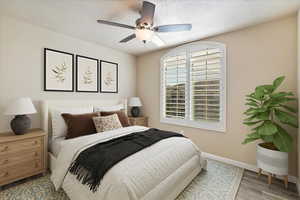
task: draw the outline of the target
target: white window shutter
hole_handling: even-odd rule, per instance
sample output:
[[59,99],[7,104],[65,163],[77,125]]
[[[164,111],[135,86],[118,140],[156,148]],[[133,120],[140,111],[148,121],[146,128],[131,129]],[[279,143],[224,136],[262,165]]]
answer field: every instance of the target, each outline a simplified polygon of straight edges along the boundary
[[164,113],[166,118],[175,118],[184,119],[186,114],[186,78],[187,74],[186,67],[186,55],[174,55],[176,56],[171,56],[164,59],[164,75],[165,85],[164,89],[165,99],[165,109]]
[[221,68],[221,60],[223,55],[219,48],[214,48],[212,49],[206,49],[192,52],[190,57],[191,89],[191,119],[196,121],[201,120],[220,121],[220,90]]

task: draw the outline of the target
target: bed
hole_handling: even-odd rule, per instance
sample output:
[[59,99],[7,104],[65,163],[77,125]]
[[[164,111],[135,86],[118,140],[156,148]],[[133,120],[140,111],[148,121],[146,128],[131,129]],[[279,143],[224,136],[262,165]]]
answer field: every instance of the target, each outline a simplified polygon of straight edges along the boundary
[[48,133],[49,145],[49,166],[51,173],[51,179],[57,190],[62,187],[71,200],[80,200],[84,199],[91,200],[115,200],[119,199],[126,200],[136,200],[140,199],[151,200],[159,200],[157,199],[171,200],[175,199],[201,170],[206,169],[206,160],[202,159],[200,150],[189,139],[176,137],[165,139],[128,157],[115,165],[105,174],[97,191],[93,193],[87,186],[80,183],[76,178],[76,176],[68,172],[69,167],[73,160],[78,156],[80,152],[96,144],[136,132],[147,130],[147,127],[139,126],[132,126],[104,132],[100,134],[94,134],[66,140],[62,137],[53,138],[52,133],[51,114],[51,110],[57,108],[90,106],[97,107],[97,106],[108,107],[122,105],[123,109],[127,112],[127,101],[115,99],[113,100],[87,101],[44,101],[42,104],[42,125],[44,130]]

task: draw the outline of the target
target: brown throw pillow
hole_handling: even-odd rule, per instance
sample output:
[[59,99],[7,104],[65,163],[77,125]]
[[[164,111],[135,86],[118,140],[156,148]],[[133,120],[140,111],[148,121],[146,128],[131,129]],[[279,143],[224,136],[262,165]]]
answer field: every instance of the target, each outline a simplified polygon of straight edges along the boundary
[[93,117],[99,116],[99,113],[97,112],[93,113],[79,114],[75,114],[63,113],[62,116],[64,119],[66,123],[67,127],[67,132],[66,139],[69,139],[86,135],[97,133],[95,126],[93,122]]
[[128,117],[124,111],[122,110],[118,111],[116,111],[104,112],[105,111],[100,112],[101,116],[106,116],[110,115],[117,114],[120,121],[123,127],[127,127],[131,125],[130,124]]
[[94,117],[93,120],[98,133],[112,130],[120,128],[122,128],[122,125],[119,119],[117,114],[113,114],[113,115],[104,116]]

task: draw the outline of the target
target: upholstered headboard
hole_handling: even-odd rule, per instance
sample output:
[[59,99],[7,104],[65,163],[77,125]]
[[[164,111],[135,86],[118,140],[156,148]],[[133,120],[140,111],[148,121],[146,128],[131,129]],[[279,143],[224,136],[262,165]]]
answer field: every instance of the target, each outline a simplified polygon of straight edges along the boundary
[[118,105],[122,104],[126,114],[127,112],[127,99],[120,100],[120,99],[105,99],[101,100],[49,100],[43,101],[41,105],[42,111],[42,122],[41,126],[44,131],[48,134],[47,138],[51,138],[52,134],[51,112],[52,109],[59,108],[67,108],[84,107],[91,106],[95,107],[100,106],[98,107],[111,106]]

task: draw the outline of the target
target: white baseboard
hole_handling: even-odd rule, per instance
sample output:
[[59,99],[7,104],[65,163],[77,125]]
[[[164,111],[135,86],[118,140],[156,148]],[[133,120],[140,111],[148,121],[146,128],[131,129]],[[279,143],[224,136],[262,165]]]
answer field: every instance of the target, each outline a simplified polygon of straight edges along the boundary
[[[242,168],[252,171],[257,172],[258,170],[258,168],[254,165],[248,164],[243,162],[237,161],[223,157],[208,153],[204,152],[202,152],[202,156],[210,159],[215,160],[229,164]],[[300,192],[299,188],[300,186],[297,177],[289,175],[289,182],[291,182],[297,184],[298,188],[298,189]],[[282,179],[281,177],[277,177],[277,178]],[[264,171],[263,174],[265,174]]]

